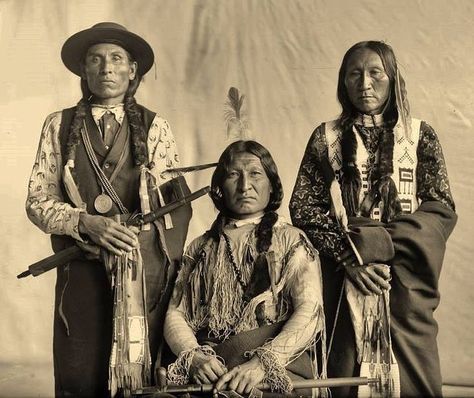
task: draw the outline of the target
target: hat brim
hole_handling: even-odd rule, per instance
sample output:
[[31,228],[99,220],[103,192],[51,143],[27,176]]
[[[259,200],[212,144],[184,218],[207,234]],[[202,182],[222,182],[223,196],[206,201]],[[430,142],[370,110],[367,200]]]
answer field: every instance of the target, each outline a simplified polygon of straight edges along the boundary
[[64,64],[70,71],[81,77],[81,64],[87,51],[92,45],[100,43],[111,43],[119,45],[129,52],[138,65],[138,74],[142,76],[148,72],[152,66],[154,61],[154,54],[150,45],[143,39],[139,36],[131,32],[114,28],[101,28],[90,28],[79,32],[67,39],[62,48],[61,53],[61,57]]

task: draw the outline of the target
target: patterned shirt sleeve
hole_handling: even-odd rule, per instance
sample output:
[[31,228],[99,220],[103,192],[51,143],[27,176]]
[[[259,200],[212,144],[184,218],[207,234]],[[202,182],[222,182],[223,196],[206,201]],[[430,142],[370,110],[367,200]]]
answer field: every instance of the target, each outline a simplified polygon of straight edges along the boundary
[[165,119],[157,115],[154,119],[150,128],[148,135],[149,161],[153,162],[154,166],[151,170],[159,185],[169,180],[172,176],[161,175],[162,170],[178,167],[180,162],[175,139],[169,124]]
[[59,132],[61,121],[61,112],[57,112],[48,116],[43,126],[38,149],[28,186],[28,193],[26,203],[26,209],[29,219],[45,233],[61,235],[68,235],[78,240],[82,241],[78,231],[79,215],[83,210],[72,206],[64,201],[63,195],[61,190],[62,160],[59,141]]
[[448,176],[445,162],[440,143],[434,130],[427,122],[422,122],[420,130],[420,138],[417,150],[418,163],[416,172],[417,176],[417,198],[423,202],[428,201],[437,201],[442,203],[453,211],[455,210],[455,205],[451,194]]
[[330,257],[334,257],[342,252],[348,247],[343,234],[337,223],[330,216],[331,203],[329,191],[326,185],[321,168],[318,154],[326,150],[325,145],[324,132],[320,126],[313,133],[307,145],[300,167],[290,202],[289,208],[292,221],[295,226],[303,230],[307,235],[317,250],[323,255]]

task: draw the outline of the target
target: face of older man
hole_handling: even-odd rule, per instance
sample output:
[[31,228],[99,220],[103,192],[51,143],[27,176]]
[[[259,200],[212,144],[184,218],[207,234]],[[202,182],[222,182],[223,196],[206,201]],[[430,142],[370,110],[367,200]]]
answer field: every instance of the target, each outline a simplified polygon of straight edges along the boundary
[[269,202],[272,189],[270,181],[258,157],[249,153],[237,153],[230,166],[226,177],[223,184],[223,193],[226,206],[235,218],[240,219],[245,219],[260,216],[264,214],[264,210],[267,206]]
[[389,78],[385,71],[381,58],[377,53],[369,49],[360,49],[353,53],[350,57],[348,61],[345,79],[345,84],[350,101],[360,112],[373,115],[382,113],[383,108],[389,96],[390,84]]
[[106,105],[116,104],[123,102],[125,94],[128,88],[130,81],[134,79],[136,74],[137,66],[136,62],[131,62],[127,51],[118,45],[106,43],[101,43],[92,46],[88,49],[83,70],[83,76],[87,81],[89,89],[93,93],[96,102]]

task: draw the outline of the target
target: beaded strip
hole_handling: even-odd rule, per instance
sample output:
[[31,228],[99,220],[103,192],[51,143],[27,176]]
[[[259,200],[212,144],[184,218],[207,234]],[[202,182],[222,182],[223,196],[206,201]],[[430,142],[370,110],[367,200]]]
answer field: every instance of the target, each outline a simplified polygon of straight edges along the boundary
[[237,279],[244,291],[245,291],[247,287],[247,283],[245,283],[241,270],[237,267],[236,261],[231,247],[229,237],[224,233],[223,232],[223,236],[226,243],[226,249],[232,266],[237,277]]

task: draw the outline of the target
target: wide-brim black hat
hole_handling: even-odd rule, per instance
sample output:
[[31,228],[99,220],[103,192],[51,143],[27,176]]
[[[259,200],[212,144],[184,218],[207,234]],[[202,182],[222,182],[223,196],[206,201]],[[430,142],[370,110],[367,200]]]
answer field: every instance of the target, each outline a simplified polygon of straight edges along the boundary
[[138,74],[142,76],[147,73],[154,63],[154,54],[150,45],[141,37],[129,31],[121,25],[111,22],[102,22],[92,26],[92,27],[81,31],[68,38],[64,44],[61,51],[61,57],[63,62],[68,69],[76,75],[81,76],[81,64],[87,51],[92,45],[100,43],[109,43],[116,44],[127,50],[138,64]]

